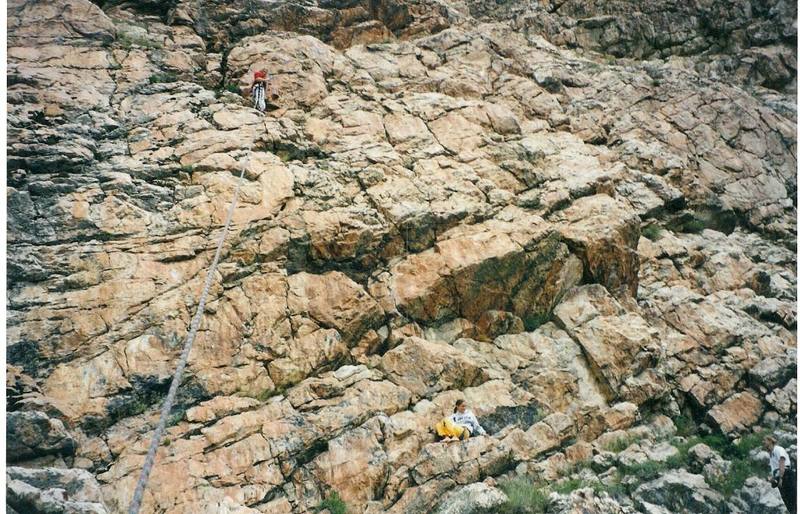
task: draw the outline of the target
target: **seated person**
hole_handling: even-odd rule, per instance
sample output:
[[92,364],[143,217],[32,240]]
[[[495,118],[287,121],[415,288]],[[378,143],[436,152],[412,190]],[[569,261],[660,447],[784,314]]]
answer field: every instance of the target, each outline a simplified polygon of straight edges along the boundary
[[447,417],[435,425],[436,435],[446,442],[458,440],[467,440],[472,434],[485,435],[485,430],[481,427],[476,417],[472,411],[467,410],[465,400],[457,400],[455,406],[453,415]]

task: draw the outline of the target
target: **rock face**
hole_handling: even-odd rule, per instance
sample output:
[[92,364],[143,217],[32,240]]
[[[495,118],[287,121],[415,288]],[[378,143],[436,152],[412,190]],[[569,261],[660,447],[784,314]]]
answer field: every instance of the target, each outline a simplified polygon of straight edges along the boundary
[[6,501],[8,506],[18,512],[61,512],[79,514],[107,514],[108,510],[104,507],[100,487],[92,474],[84,470],[74,469],[67,470],[51,469],[42,469],[32,470],[9,466],[6,471],[7,489]]
[[[335,492],[353,513],[491,512],[509,500],[499,479],[525,475],[552,482],[579,468],[606,485],[621,471],[647,462],[668,463],[681,455],[678,441],[649,441],[675,435],[674,417],[731,440],[765,428],[796,428],[796,5],[781,0],[496,2],[487,0],[114,2],[17,0],[8,3],[7,280],[7,398],[8,509],[19,513],[126,512],[241,170],[244,178],[204,317],[153,473],[142,512],[183,513],[312,513]],[[713,488],[731,462],[695,444],[688,470],[673,470],[615,497],[584,488],[550,498],[553,513],[587,510],[666,512],[767,512],[777,507],[756,478],[728,498]],[[435,443],[431,427],[464,398],[489,433],[457,444]],[[252,108],[248,93],[254,71],[268,70],[274,94],[264,114]]]
[[724,514],[730,512],[722,496],[709,487],[702,476],[679,471],[671,471],[655,481],[642,486],[633,494],[640,509],[652,509],[652,505],[665,507],[667,512],[679,512],[716,513]]

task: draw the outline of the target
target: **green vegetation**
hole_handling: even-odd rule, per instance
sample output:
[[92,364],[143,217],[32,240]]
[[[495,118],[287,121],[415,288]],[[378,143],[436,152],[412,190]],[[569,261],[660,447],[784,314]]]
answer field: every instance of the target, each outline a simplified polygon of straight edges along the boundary
[[565,480],[552,486],[548,486],[527,476],[521,476],[508,480],[502,481],[497,485],[507,496],[509,500],[496,511],[500,514],[542,514],[546,512],[550,502],[549,497],[551,492],[567,495],[576,490],[588,487],[599,493],[604,492],[613,496],[621,496],[625,491],[625,486],[619,483],[620,476],[618,473],[610,484],[605,484],[598,481],[587,481],[576,478]]
[[707,228],[707,224],[702,220],[696,218],[686,222],[682,226],[682,231],[690,233],[697,233],[701,232]]
[[628,466],[621,465],[620,467],[624,475],[629,476],[633,476],[642,483],[657,478],[666,470],[672,468],[671,464],[677,464],[677,461],[671,462],[644,461],[646,462],[633,464]]
[[501,506],[498,512],[501,514],[540,514],[545,512],[549,502],[549,490],[540,484],[535,482],[529,477],[517,477],[510,480],[502,481],[498,484],[499,488],[507,495],[508,501]]
[[587,486],[591,487],[596,494],[604,492],[613,497],[618,497],[624,495],[626,492],[626,488],[624,484],[620,483],[621,477],[620,473],[618,472],[614,475],[614,480],[607,484],[600,482],[592,482]]
[[179,408],[171,414],[167,420],[167,426],[172,426],[176,425],[184,419],[186,412],[186,408]]
[[556,484],[552,488],[553,491],[562,494],[568,494],[572,492],[585,486],[584,481],[579,479],[572,478]]
[[745,481],[751,476],[758,474],[755,470],[754,465],[746,460],[740,460],[738,459],[733,461],[730,470],[719,477],[711,477],[709,480],[709,485],[728,498],[743,487]]
[[697,432],[697,425],[691,417],[685,415],[681,415],[676,417],[673,421],[676,427],[677,431],[677,435],[683,437],[691,436]]
[[604,54],[601,58],[607,65],[616,65],[617,63],[617,57],[613,55],[608,54]]
[[657,241],[661,237],[663,230],[659,225],[653,224],[649,224],[641,230],[641,235],[652,241]]
[[[550,493],[569,494],[576,490],[589,487],[597,494],[606,493],[613,497],[628,495],[642,483],[657,479],[670,469],[689,468],[689,449],[701,443],[710,447],[731,464],[730,468],[720,475],[705,479],[712,488],[726,497],[737,493],[749,477],[761,474],[763,466],[751,459],[750,453],[762,445],[764,433],[756,433],[743,436],[735,442],[720,433],[697,435],[697,426],[691,417],[681,416],[674,420],[679,436],[672,438],[671,443],[678,452],[664,461],[649,461],[628,465],[619,465],[616,474],[603,482],[594,479],[584,480],[573,476],[589,463],[579,463],[568,469],[564,474],[568,478],[558,483],[548,484],[526,475],[500,481],[498,486],[507,496],[509,500],[496,511],[500,514],[542,514],[547,512]],[[643,438],[635,435],[618,438],[609,442],[605,448],[618,453]]]
[[626,436],[615,439],[606,444],[605,447],[606,450],[611,451],[615,453],[619,453],[629,447],[629,446],[642,440],[642,436]]
[[173,73],[156,73],[149,77],[149,84],[164,83],[169,83],[176,82],[179,78]]
[[286,162],[290,161],[292,158],[292,153],[287,150],[280,149],[282,150],[277,150],[276,155],[282,160],[280,161]]
[[684,444],[687,452],[690,447],[700,443],[706,444],[718,452],[725,459],[731,461],[731,467],[729,471],[720,477],[709,480],[709,484],[720,493],[727,497],[740,490],[746,480],[751,476],[759,475],[763,471],[761,465],[750,458],[750,452],[763,444],[764,433],[754,433],[741,437],[737,443],[732,442],[723,436],[718,434],[692,438]]
[[[711,487],[727,497],[740,490],[746,480],[751,476],[758,475],[761,470],[761,466],[750,458],[750,452],[754,449],[760,447],[763,441],[763,434],[759,433],[744,436],[735,444],[720,433],[701,436],[693,435],[682,441],[673,441],[673,445],[677,448],[678,454],[669,458],[664,462],[649,461],[628,466],[620,466],[621,473],[626,476],[634,476],[640,483],[655,479],[665,471],[670,469],[687,468],[689,461],[689,449],[698,444],[705,444],[715,450],[725,459],[731,461],[731,467],[728,472],[717,478],[711,478],[707,481]],[[686,430],[689,425],[684,418],[679,433]]]
[[327,498],[320,503],[316,510],[318,512],[327,509],[332,514],[347,514],[348,510],[346,503],[341,499],[337,491],[332,491]]

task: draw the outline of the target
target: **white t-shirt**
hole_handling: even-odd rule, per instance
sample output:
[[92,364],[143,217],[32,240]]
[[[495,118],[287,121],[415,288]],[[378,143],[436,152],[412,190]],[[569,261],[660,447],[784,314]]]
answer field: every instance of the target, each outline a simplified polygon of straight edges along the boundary
[[782,446],[775,445],[770,455],[770,468],[772,473],[779,469],[780,462],[780,458],[782,457],[786,460],[784,464],[787,469],[791,466],[791,462],[788,454]]

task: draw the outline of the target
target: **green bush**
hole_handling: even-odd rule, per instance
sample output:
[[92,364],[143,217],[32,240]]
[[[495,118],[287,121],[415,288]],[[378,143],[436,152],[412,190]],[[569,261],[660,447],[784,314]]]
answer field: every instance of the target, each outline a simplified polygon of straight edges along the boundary
[[150,76],[149,79],[149,84],[163,83],[167,83],[176,82],[178,79],[176,75],[172,73],[157,73]]
[[649,481],[659,477],[669,466],[667,462],[645,461],[646,462],[634,464],[629,466],[619,466],[622,470],[623,474],[636,477],[641,482]]
[[552,490],[560,494],[568,494],[580,488],[585,487],[584,481],[579,479],[569,479],[553,486]]
[[709,480],[709,485],[727,498],[742,488],[744,483],[750,476],[757,475],[757,466],[747,459],[737,459],[732,462],[731,469],[719,478],[713,478]]
[[508,501],[501,506],[498,512],[501,514],[540,514],[546,512],[546,509],[549,504],[549,490],[541,485],[534,482],[528,477],[517,477],[513,479],[502,481],[498,484],[499,488],[507,495]]
[[748,435],[742,436],[739,441],[735,446],[738,454],[742,458],[749,458],[749,455],[752,450],[762,447],[765,435],[763,432],[758,432]]
[[652,241],[657,241],[661,237],[663,230],[659,225],[653,224],[649,224],[641,230],[641,235]]
[[214,89],[217,96],[224,92],[229,92],[234,94],[241,95],[241,90],[237,85],[232,83],[227,83],[229,84],[222,85]]
[[327,509],[332,514],[347,514],[348,510],[346,503],[341,499],[337,491],[332,491],[328,497],[320,503],[317,508],[317,512]]
[[181,422],[184,418],[186,413],[186,408],[181,408],[179,407],[171,413],[167,420],[167,426],[174,426]]
[[677,431],[677,435],[684,437],[693,436],[697,431],[697,425],[691,417],[685,415],[681,415],[676,417],[673,421],[676,427]]
[[751,476],[758,475],[765,471],[759,463],[750,458],[750,454],[752,450],[761,446],[763,442],[764,433],[754,433],[741,437],[737,443],[732,442],[722,435],[706,436],[700,439],[720,453],[726,459],[731,461],[731,469],[718,479],[709,480],[711,486],[726,497],[730,496],[741,489],[745,481]]
[[689,233],[697,233],[701,232],[708,227],[706,222],[702,220],[697,218],[693,218],[685,222],[682,226],[682,231]]

